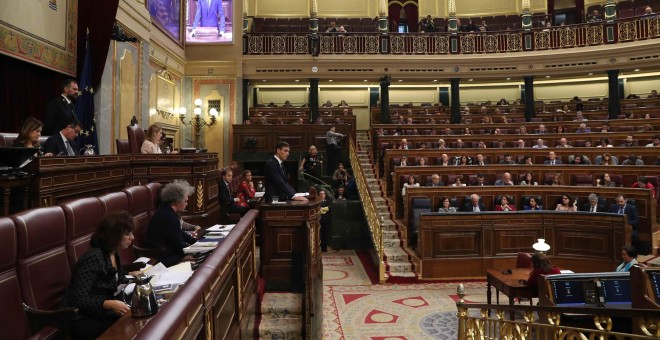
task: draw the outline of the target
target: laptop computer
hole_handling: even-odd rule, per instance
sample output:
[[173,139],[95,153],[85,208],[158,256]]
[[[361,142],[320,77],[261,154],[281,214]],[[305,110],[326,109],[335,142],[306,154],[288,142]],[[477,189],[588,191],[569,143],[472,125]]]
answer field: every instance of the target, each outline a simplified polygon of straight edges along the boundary
[[38,149],[25,147],[12,147],[0,146],[0,174],[9,174],[19,172],[29,163],[34,159]]

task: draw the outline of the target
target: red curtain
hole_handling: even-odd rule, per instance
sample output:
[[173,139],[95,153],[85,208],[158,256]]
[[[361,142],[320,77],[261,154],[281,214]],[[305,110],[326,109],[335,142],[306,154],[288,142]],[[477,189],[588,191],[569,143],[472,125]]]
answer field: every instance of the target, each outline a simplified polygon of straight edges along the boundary
[[89,27],[89,46],[92,52],[93,71],[92,82],[97,89],[101,79],[105,62],[110,44],[110,40],[117,11],[119,0],[87,0],[78,2],[78,49],[77,68],[79,77],[82,70],[86,45],[86,32]]
[[[407,3],[403,8],[404,11],[406,15],[406,20],[409,32],[417,32],[419,19],[418,8],[418,4]],[[389,31],[395,32],[399,31],[397,27],[400,21],[401,10],[402,8],[398,3],[390,3],[388,9],[388,14],[391,26]]]

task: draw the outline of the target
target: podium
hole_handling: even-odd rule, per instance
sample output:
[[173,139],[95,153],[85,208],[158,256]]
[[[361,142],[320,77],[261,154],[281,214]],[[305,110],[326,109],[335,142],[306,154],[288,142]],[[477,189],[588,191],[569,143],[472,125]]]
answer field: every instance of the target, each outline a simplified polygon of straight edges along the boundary
[[321,201],[317,199],[306,202],[291,201],[276,204],[264,203],[260,205],[260,216],[262,223],[260,256],[261,266],[260,274],[266,283],[280,281],[290,281],[295,290],[302,290],[304,307],[303,311],[304,325],[303,334],[306,339],[322,339],[322,317],[323,313],[322,300],[323,281],[322,263],[320,247],[320,209]]

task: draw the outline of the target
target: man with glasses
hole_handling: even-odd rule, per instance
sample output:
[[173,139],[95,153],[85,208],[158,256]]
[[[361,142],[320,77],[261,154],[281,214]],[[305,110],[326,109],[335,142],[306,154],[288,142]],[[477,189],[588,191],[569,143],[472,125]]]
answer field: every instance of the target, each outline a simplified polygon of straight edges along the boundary
[[78,145],[75,140],[76,137],[81,130],[80,122],[77,119],[73,118],[66,123],[66,124],[58,133],[51,136],[47,139],[44,145],[44,152],[59,156],[75,156],[79,154],[79,150]]
[[588,197],[588,203],[582,205],[580,211],[591,212],[591,213],[602,212],[607,212],[607,210],[605,206],[601,204],[599,204],[599,200],[598,196],[594,193],[591,193]]

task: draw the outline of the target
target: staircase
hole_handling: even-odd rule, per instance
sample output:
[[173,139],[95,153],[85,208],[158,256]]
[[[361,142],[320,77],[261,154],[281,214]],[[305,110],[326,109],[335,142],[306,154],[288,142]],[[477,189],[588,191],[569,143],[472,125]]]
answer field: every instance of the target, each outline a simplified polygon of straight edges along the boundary
[[302,303],[302,294],[298,293],[276,293],[266,292],[262,297],[260,313],[261,319],[259,325],[259,339],[280,340],[284,340],[303,339],[302,334],[303,325],[302,312],[303,308]]
[[384,259],[387,278],[417,278],[411,254],[403,247],[406,243],[401,226],[397,222],[393,220],[393,214],[390,210],[390,206],[383,193],[380,180],[376,177],[373,164],[372,147],[369,135],[367,131],[357,131],[357,157],[361,165],[374,202],[381,218],[381,230],[383,235],[384,253]]

